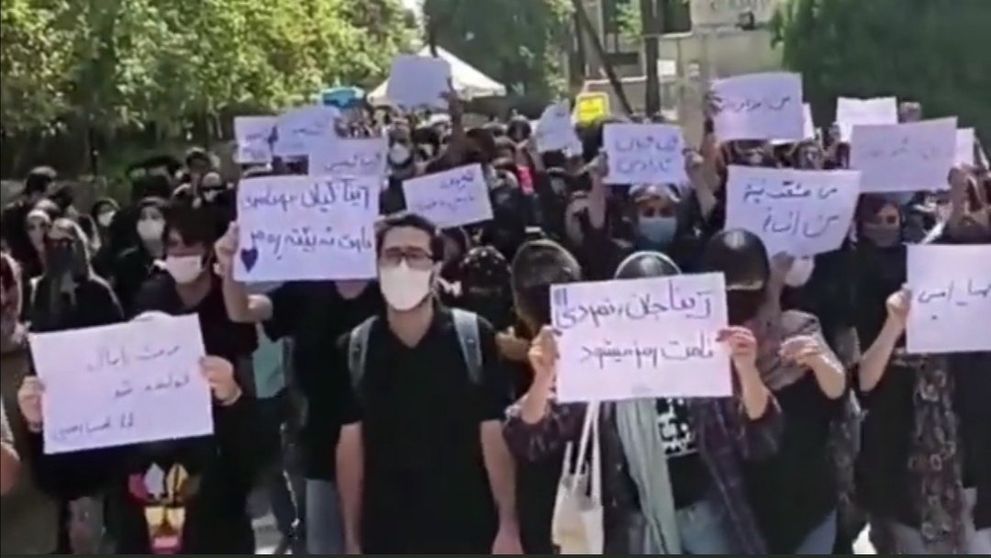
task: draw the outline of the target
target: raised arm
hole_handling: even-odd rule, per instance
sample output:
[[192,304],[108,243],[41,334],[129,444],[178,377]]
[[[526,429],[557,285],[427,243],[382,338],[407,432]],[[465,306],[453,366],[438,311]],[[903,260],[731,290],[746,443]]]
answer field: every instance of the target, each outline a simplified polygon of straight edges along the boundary
[[271,299],[265,295],[250,295],[243,284],[235,280],[233,276],[233,261],[238,248],[239,240],[239,231],[238,226],[236,222],[230,224],[225,235],[218,240],[215,246],[215,250],[222,275],[222,287],[225,306],[230,320],[237,323],[257,323],[271,319],[273,312]]
[[907,290],[902,290],[890,296],[887,302],[888,316],[878,336],[867,350],[862,355],[858,369],[858,378],[860,391],[867,393],[873,390],[881,381],[888,367],[889,362],[898,342],[905,331],[911,298],[911,292]]

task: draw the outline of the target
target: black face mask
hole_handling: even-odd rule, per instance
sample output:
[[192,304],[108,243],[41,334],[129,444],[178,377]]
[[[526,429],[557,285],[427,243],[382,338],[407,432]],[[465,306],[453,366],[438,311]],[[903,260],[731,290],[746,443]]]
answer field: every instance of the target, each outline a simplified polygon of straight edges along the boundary
[[727,292],[728,317],[730,325],[741,325],[754,318],[757,314],[765,299],[765,294],[763,289],[759,290],[739,290]]

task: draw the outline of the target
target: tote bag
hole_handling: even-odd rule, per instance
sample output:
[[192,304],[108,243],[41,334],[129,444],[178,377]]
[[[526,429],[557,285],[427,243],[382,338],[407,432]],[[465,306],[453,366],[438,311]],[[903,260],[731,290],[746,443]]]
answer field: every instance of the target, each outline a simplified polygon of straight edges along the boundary
[[[562,473],[557,492],[552,525],[552,539],[560,554],[602,554],[604,545],[603,512],[601,493],[601,455],[598,424],[599,404],[589,402],[579,442],[577,458],[572,463],[573,442],[566,444]],[[590,450],[591,456],[590,465],[588,455]]]

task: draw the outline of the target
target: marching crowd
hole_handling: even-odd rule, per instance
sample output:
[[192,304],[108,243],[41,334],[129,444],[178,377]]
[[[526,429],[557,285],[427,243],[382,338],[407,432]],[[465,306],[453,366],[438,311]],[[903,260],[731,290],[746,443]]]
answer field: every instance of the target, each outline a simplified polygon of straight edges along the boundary
[[[813,140],[784,144],[756,141],[717,142],[709,120],[699,149],[685,150],[686,184],[605,185],[609,162],[602,152],[604,121],[578,126],[581,150],[537,153],[530,121],[517,117],[466,130],[460,103],[452,98],[448,120],[394,114],[380,129],[356,120],[342,134],[388,136],[388,177],[383,184],[376,238],[378,280],[244,284],[234,279],[233,262],[239,247],[235,183],[220,173],[214,154],[195,148],[181,162],[163,158],[134,168],[130,200],[99,199],[85,212],[49,167],[30,171],[19,196],[2,214],[2,553],[254,553],[253,517],[269,502],[286,548],[295,553],[553,553],[568,522],[558,494],[562,477],[574,469],[568,447],[594,431],[601,515],[577,514],[586,538],[601,537],[603,553],[810,554],[849,553],[866,524],[878,552],[991,554],[991,353],[907,354],[903,341],[913,297],[905,288],[907,244],[991,244],[991,171],[982,164],[952,169],[947,190],[861,196],[848,237],[839,249],[807,259],[769,253],[756,234],[724,228],[728,165],[807,169],[845,169],[849,150],[832,128]],[[719,336],[731,355],[734,397],[637,399],[593,406],[555,401],[558,349],[551,321],[551,284],[658,277],[697,272],[724,273],[730,325]],[[45,388],[32,369],[27,332],[53,332],[125,322],[148,312],[198,315],[207,356],[199,364],[213,394],[214,433],[210,436],[57,454],[43,450]],[[439,230],[425,217],[404,211],[403,180],[468,164],[482,165],[494,216],[480,225]],[[276,160],[271,165],[242,168],[241,178],[306,172],[306,161]],[[906,104],[903,117],[917,119],[919,107]]]

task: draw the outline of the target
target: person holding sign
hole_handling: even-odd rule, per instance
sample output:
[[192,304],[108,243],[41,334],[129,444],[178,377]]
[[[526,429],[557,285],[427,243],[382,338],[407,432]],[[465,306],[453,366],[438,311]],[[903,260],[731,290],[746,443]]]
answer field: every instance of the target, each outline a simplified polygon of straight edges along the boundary
[[[603,492],[606,553],[765,553],[766,548],[743,487],[744,460],[764,458],[774,451],[780,426],[778,409],[768,388],[763,385],[755,365],[756,341],[744,328],[729,328],[719,333],[732,354],[740,390],[734,398],[644,398],[604,404],[599,413],[603,466]],[[528,354],[534,377],[530,390],[511,411],[504,430],[516,457],[530,469],[547,460],[557,460],[565,443],[577,437],[587,406],[583,403],[560,404],[553,397],[559,363],[557,335],[548,324],[550,299],[535,294],[550,288],[533,279],[552,277],[557,272],[539,269],[556,261],[575,262],[551,242],[536,242],[526,245],[517,258],[515,286],[531,328],[540,330]],[[626,259],[619,267],[617,280],[677,275],[681,272],[670,259],[659,253],[639,252]],[[564,268],[575,279],[580,270],[572,263]]]

